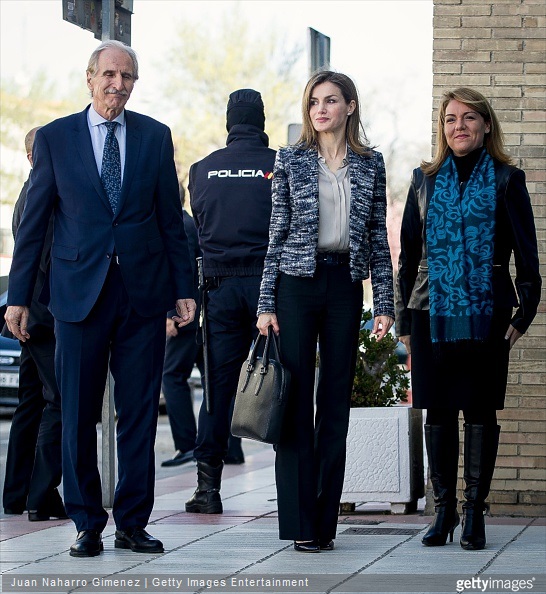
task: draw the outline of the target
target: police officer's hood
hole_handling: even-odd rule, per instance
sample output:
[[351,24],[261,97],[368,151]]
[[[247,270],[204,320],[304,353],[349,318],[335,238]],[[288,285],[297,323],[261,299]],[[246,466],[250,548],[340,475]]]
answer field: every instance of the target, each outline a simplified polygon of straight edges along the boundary
[[256,135],[260,136],[262,142],[267,147],[269,143],[267,135],[264,134],[265,124],[265,118],[264,105],[260,93],[252,89],[240,89],[230,94],[227,106],[226,119],[226,128],[229,133],[226,145],[241,136]]
[[265,128],[265,118],[264,105],[260,93],[252,89],[240,89],[230,94],[227,106],[226,119],[226,128],[229,133],[232,126],[239,124],[249,124],[258,127],[263,131]]

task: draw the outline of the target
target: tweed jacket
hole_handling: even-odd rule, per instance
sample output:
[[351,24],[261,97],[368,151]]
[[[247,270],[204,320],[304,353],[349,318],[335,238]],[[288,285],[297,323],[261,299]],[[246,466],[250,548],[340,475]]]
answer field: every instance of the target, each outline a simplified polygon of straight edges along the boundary
[[[517,308],[510,324],[521,333],[525,333],[536,314],[541,294],[541,280],[535,227],[530,198],[525,183],[525,174],[521,169],[494,160],[495,169],[497,202],[495,212],[495,233],[493,263],[492,292],[494,307]],[[426,216],[430,200],[434,192],[436,176],[427,176],[418,167],[413,173],[403,217],[401,231],[401,248],[396,285],[396,335],[401,336],[411,334],[411,310],[429,310],[429,299],[426,230]],[[516,272],[515,289],[511,278],[509,264],[513,253]]]
[[[272,211],[269,234],[269,244],[265,262],[258,305],[258,314],[276,312],[275,295],[278,277],[281,272],[291,276],[312,277],[315,271],[318,240],[319,212],[318,154],[316,149],[306,149],[299,145],[280,148],[276,157],[272,187]],[[394,317],[393,273],[386,228],[386,181],[384,161],[381,153],[374,151],[368,156],[360,155],[347,148],[351,191],[349,221],[349,244],[351,277],[355,283],[371,277],[373,293],[374,316],[385,315]]]

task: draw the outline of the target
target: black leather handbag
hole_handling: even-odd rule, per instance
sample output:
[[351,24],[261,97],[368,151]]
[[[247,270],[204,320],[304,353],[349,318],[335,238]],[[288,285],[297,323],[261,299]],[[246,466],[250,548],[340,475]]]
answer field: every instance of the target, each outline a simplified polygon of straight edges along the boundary
[[[290,382],[290,373],[282,365],[280,361],[277,339],[270,325],[267,337],[259,335],[250,354],[248,359],[243,365],[240,373],[231,425],[231,432],[234,436],[243,437],[266,443],[275,444],[279,442]],[[257,356],[265,339],[262,356]]]

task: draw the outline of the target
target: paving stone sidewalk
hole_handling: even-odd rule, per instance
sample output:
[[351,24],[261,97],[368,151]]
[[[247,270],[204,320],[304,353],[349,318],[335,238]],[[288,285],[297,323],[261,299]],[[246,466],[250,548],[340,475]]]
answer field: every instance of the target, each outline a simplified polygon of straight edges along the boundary
[[225,467],[222,488],[224,511],[222,515],[185,514],[184,504],[195,488],[195,464],[189,464],[170,470],[170,475],[157,479],[155,507],[148,530],[165,543],[165,553],[157,555],[140,554],[114,548],[114,526],[110,521],[104,533],[104,553],[97,558],[83,559],[69,557],[68,550],[75,537],[74,525],[69,521],[29,522],[26,516],[0,515],[0,567],[2,574],[2,591],[23,593],[52,592],[228,592],[234,594],[250,592],[284,593],[293,592],[319,593],[378,592],[545,592],[546,522],[545,518],[487,518],[487,548],[482,551],[463,551],[458,544],[460,528],[456,531],[454,542],[438,548],[424,548],[420,541],[430,517],[424,517],[421,512],[409,515],[389,515],[386,506],[375,504],[358,505],[356,513],[340,516],[335,551],[316,554],[295,553],[291,542],[278,540],[274,475],[274,453],[269,446],[252,443],[244,465]]

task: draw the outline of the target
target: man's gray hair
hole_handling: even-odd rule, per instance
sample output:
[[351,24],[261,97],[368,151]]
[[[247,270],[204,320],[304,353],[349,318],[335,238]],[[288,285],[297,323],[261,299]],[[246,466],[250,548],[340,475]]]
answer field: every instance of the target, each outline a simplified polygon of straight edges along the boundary
[[101,43],[93,52],[90,57],[88,64],[87,71],[92,77],[96,75],[98,68],[98,64],[100,53],[106,49],[114,48],[126,52],[132,60],[133,66],[133,77],[135,81],[138,79],[138,62],[136,53],[131,47],[117,40],[108,40]]
[[36,132],[41,128],[41,126],[38,126],[33,128],[26,134],[24,141],[27,155],[32,153],[35,136]]

